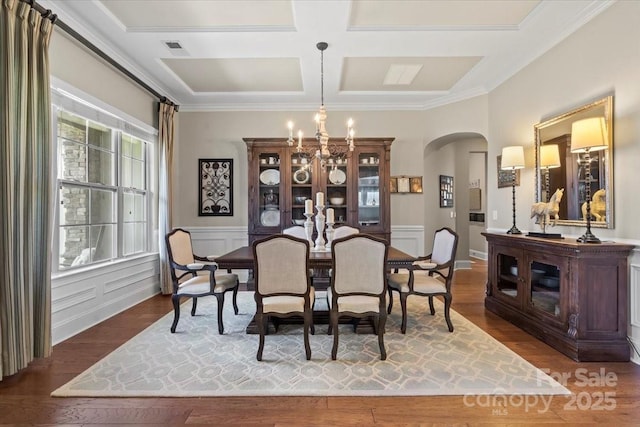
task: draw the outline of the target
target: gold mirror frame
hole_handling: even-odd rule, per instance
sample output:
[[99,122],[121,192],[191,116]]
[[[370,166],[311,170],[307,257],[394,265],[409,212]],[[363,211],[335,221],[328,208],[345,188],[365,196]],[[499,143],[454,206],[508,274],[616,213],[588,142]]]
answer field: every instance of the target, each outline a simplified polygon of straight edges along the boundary
[[592,205],[592,214],[595,200],[594,194],[597,189],[603,189],[605,193],[604,206],[604,220],[597,220],[592,216],[591,227],[613,228],[614,223],[613,174],[613,96],[608,96],[604,98],[534,125],[535,141],[535,175],[536,201],[540,202],[546,196],[544,174],[540,165],[540,145],[558,143],[560,148],[561,167],[556,169],[549,169],[552,178],[549,190],[551,194],[563,184],[565,189],[563,198],[560,205],[560,217],[556,224],[585,227],[586,221],[583,216],[582,203],[579,198],[580,194],[584,194],[583,185],[580,181],[582,167],[579,160],[585,156],[570,152],[570,144],[571,124],[575,121],[591,117],[604,116],[608,135],[608,148],[604,150],[593,152],[591,156],[596,165],[598,188],[592,187],[591,196],[593,200]]

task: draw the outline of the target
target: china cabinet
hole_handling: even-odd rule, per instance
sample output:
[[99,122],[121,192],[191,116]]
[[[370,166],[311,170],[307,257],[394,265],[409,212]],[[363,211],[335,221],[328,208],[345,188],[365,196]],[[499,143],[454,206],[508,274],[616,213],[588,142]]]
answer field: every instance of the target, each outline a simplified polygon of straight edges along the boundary
[[590,244],[578,243],[574,240],[553,240],[506,234],[482,233],[488,241],[489,251],[488,277],[485,302],[485,307],[490,311],[506,319],[577,361],[628,361],[630,356],[627,340],[627,258],[634,246],[614,243]]
[[[317,203],[316,194],[321,191],[324,195],[324,216],[329,208],[333,209],[334,227],[347,225],[358,228],[363,232],[390,240],[390,210],[389,175],[390,149],[393,138],[364,138],[356,140],[354,152],[347,151],[343,140],[331,140],[329,144],[339,148],[337,154],[326,160],[323,168],[314,155],[318,142],[311,138],[303,140],[303,150],[299,153],[295,146],[288,146],[284,138],[243,138],[247,146],[248,162],[248,189],[249,193],[248,214],[249,243],[265,236],[281,232],[284,228],[303,224],[308,204],[312,203],[314,218],[317,213]],[[314,225],[314,240],[316,233]]]

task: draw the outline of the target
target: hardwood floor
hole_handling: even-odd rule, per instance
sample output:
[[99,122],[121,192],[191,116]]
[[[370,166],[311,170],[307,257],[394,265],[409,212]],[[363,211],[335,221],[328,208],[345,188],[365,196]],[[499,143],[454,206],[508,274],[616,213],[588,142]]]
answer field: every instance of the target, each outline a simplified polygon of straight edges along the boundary
[[78,426],[125,425],[181,426],[216,425],[311,426],[316,425],[377,425],[392,426],[425,425],[538,424],[546,423],[583,425],[594,423],[610,425],[638,425],[640,418],[640,367],[632,363],[577,363],[484,309],[483,303],[487,264],[483,262],[475,262],[471,270],[457,270],[455,276],[453,308],[536,366],[556,374],[568,376],[564,384],[575,394],[571,397],[559,396],[479,396],[389,397],[159,398],[50,398],[50,392],[65,383],[171,310],[170,297],[156,296],[56,346],[52,358],[36,361],[20,373],[0,381],[0,425],[55,425]]

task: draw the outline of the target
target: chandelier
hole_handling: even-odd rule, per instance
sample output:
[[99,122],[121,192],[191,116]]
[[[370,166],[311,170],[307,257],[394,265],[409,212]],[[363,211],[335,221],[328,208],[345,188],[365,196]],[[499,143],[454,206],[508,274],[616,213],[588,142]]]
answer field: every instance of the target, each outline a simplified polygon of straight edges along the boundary
[[[304,153],[310,157],[314,157],[320,160],[322,169],[324,169],[329,158],[346,158],[354,149],[354,137],[353,120],[350,118],[347,123],[347,133],[345,139],[346,144],[342,146],[329,142],[329,135],[326,129],[326,122],[327,116],[324,104],[324,51],[329,45],[325,42],[319,42],[316,46],[320,52],[321,66],[321,105],[319,110],[315,117],[316,128],[315,137],[320,147],[304,147],[302,143],[303,141],[303,133],[300,129],[297,134],[298,140],[296,150],[299,153]],[[288,123],[289,136],[287,142],[289,146],[293,146],[295,142],[293,135],[294,122],[290,121]]]

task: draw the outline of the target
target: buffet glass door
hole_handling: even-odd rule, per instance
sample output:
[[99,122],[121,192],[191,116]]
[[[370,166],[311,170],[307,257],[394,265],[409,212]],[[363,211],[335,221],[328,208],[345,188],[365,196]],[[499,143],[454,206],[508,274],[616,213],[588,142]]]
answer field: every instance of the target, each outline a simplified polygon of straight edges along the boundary
[[380,164],[381,156],[379,152],[359,152],[355,160],[357,161],[358,185],[358,223],[361,231],[366,232],[377,231],[381,226],[380,184]]

